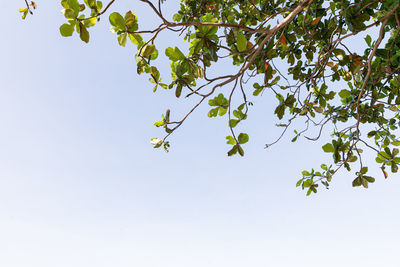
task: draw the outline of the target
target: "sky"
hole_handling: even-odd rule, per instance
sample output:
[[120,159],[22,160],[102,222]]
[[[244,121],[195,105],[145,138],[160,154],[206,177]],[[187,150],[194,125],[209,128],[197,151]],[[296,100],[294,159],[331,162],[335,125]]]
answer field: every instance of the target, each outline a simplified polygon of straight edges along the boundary
[[[353,173],[341,172],[336,175],[329,190],[321,189],[317,195],[306,197],[305,192],[294,186],[302,171],[330,161],[329,155],[323,153],[321,147],[327,140],[290,142],[290,135],[268,150],[263,147],[279,135],[279,129],[273,126],[279,122],[272,116],[274,101],[269,94],[253,100],[254,105],[245,126],[251,141],[245,145],[246,157],[227,157],[225,139],[229,132],[224,118],[208,119],[206,106],[200,108],[170,139],[172,146],[169,153],[153,149],[149,142],[151,137],[161,137],[162,131],[152,125],[167,108],[171,108],[173,117],[181,115],[191,107],[191,100],[176,99],[172,91],[160,90],[154,94],[146,76],[137,76],[133,46],[119,47],[106,17],[95,27],[90,29],[91,39],[89,44],[82,43],[77,36],[66,38],[60,36],[58,28],[64,21],[59,1],[37,1],[38,10],[23,22],[17,10],[25,4],[21,1],[1,1],[0,20],[3,26],[0,55],[0,266],[11,267],[110,267],[189,267],[334,266],[399,266],[400,232],[400,182],[398,173],[384,179],[372,156],[367,161],[378,180],[367,189],[352,187]],[[141,1],[120,1],[109,10],[123,13],[130,9],[139,16],[139,25],[154,25],[159,22]],[[159,40],[160,46],[184,46],[174,34],[162,34]],[[168,64],[161,49],[158,65],[168,73]],[[172,11],[177,2],[167,1]]]

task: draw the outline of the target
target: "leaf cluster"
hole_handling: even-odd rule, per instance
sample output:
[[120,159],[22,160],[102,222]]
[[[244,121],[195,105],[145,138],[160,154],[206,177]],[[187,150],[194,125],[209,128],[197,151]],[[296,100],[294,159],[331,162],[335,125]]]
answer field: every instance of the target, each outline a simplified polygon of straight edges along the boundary
[[[126,46],[129,39],[137,51],[135,58],[138,74],[148,74],[154,92],[160,87],[166,90],[172,90],[177,98],[197,98],[197,102],[181,119],[171,120],[169,110],[155,126],[164,128],[166,133],[163,139],[151,139],[154,147],[170,148],[167,140],[201,104],[209,102],[208,118],[224,117],[230,133],[226,138],[229,147],[228,156],[245,155],[243,146],[250,139],[247,133],[236,133],[238,124],[246,121],[253,99],[266,94],[276,98],[274,110],[278,127],[283,128],[282,133],[275,141],[266,145],[268,147],[278,142],[291,127],[295,124],[293,143],[301,137],[314,141],[323,136],[332,140],[322,147],[324,152],[332,154],[332,164],[321,164],[321,171],[302,171],[302,177],[297,184],[307,191],[307,195],[317,192],[318,184],[328,188],[334,175],[343,168],[349,172],[356,168],[353,185],[366,187],[376,179],[367,175],[368,167],[363,165],[362,156],[365,149],[374,151],[384,177],[388,177],[385,167],[390,167],[391,173],[396,173],[400,164],[398,131],[400,124],[400,4],[397,0],[376,1],[367,0],[184,0],[172,18],[163,15],[162,8],[165,1],[158,1],[158,6],[149,0],[141,0],[162,24],[152,29],[139,28],[138,17],[131,11],[127,11],[124,16],[115,11],[108,15],[111,31],[116,34],[119,45]],[[105,7],[98,0],[85,0],[82,4],[77,0],[62,0],[63,13],[68,22],[60,26],[61,35],[67,37],[77,31],[82,41],[89,42],[89,28],[96,24],[114,2],[110,1]],[[183,50],[177,46],[165,48],[164,56],[170,60],[170,82],[164,82],[158,69],[154,63],[159,55],[158,34],[167,30],[189,44],[189,49]],[[368,29],[375,29],[376,35],[366,35],[363,44],[358,44],[356,49],[347,44],[357,40]],[[238,69],[233,73],[225,73],[223,67],[217,75],[209,73],[212,68],[217,69],[224,64],[230,64]],[[310,129],[316,129],[317,136],[310,135]]]

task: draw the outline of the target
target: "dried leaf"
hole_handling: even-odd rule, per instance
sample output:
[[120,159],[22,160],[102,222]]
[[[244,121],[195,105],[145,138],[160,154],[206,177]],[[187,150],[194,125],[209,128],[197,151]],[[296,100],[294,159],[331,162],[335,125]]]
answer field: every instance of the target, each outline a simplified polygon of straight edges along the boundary
[[385,178],[386,180],[388,177],[388,176],[387,172],[386,172],[384,167],[381,168]]
[[285,36],[286,35],[282,35],[280,39],[280,44],[283,45],[287,45],[288,43],[287,44],[287,40]]
[[312,26],[316,24],[320,21],[321,17],[318,17],[314,19],[311,23]]
[[271,65],[267,62],[265,62],[264,65],[264,70],[266,71],[270,66]]

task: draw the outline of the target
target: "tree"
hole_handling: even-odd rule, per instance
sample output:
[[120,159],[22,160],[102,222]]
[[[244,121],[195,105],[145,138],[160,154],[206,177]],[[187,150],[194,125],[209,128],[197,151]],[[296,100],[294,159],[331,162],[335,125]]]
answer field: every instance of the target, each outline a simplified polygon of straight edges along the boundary
[[[293,143],[300,137],[315,141],[330,128],[331,141],[322,147],[323,151],[332,154],[333,164],[322,164],[319,171],[304,171],[297,185],[307,190],[307,194],[316,193],[319,185],[328,187],[333,175],[340,169],[356,170],[352,185],[366,187],[376,179],[368,175],[368,167],[363,165],[362,154],[364,149],[373,150],[384,177],[388,177],[386,167],[393,173],[397,173],[400,162],[399,149],[400,141],[396,135],[400,122],[400,3],[396,0],[200,0],[182,0],[180,8],[171,19],[164,16],[162,10],[165,0],[139,0],[148,7],[160,21],[160,25],[153,29],[139,29],[138,18],[132,11],[127,11],[124,15],[114,12],[107,16],[120,46],[125,46],[129,39],[137,48],[136,61],[138,74],[148,74],[155,91],[159,88],[173,90],[178,98],[184,96],[199,99],[183,118],[171,119],[169,108],[155,126],[165,129],[164,139],[152,138],[151,143],[156,147],[163,147],[167,152],[170,145],[167,140],[201,104],[207,101],[210,108],[208,117],[226,116],[231,135],[227,136],[227,144],[231,145],[228,155],[244,155],[243,145],[249,141],[248,133],[237,133],[234,128],[247,118],[249,107],[253,105],[248,99],[249,80],[252,84],[252,96],[259,96],[264,90],[271,90],[277,98],[275,114],[282,123],[276,125],[282,128],[282,135],[269,146],[278,142],[295,121],[304,121],[306,128],[294,131]],[[77,33],[82,41],[89,42],[90,36],[88,29],[100,21],[116,0],[112,0],[104,6],[99,0],[61,0],[66,23],[60,26],[61,35],[67,37]],[[187,52],[175,47],[168,47],[164,54],[171,62],[171,83],[164,83],[159,70],[153,63],[159,55],[156,45],[157,37],[162,31],[170,31],[191,45]],[[208,71],[222,62],[228,62],[237,67],[237,72],[210,78]],[[345,43],[365,35],[363,43],[358,45],[358,50],[349,48]],[[27,7],[20,10],[24,18],[36,8],[36,3],[25,1]],[[230,91],[226,96],[221,92],[220,87],[228,87]],[[316,129],[316,136],[309,136],[311,127]],[[281,68],[282,63],[286,64],[286,68]],[[376,31],[370,35],[366,31]]]

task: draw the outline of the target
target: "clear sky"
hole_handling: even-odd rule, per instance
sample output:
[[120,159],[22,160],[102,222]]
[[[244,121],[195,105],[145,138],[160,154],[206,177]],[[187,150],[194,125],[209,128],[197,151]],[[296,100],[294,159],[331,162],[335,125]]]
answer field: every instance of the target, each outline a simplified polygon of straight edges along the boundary
[[[168,107],[173,107],[172,114],[181,114],[190,107],[190,102],[175,99],[173,92],[161,90],[154,95],[148,77],[136,75],[133,46],[119,47],[115,35],[109,31],[108,19],[104,17],[100,24],[90,30],[92,40],[86,45],[75,35],[71,38],[62,38],[57,28],[64,22],[59,1],[37,1],[38,11],[23,22],[17,10],[24,5],[23,0],[0,2],[0,20],[3,25],[0,52],[0,266],[12,267],[215,267],[358,266],[400,267],[398,253],[400,246],[400,175],[392,175],[385,181],[377,167],[374,171],[378,179],[368,190],[350,187],[353,175],[343,171],[336,176],[330,189],[308,197],[294,186],[302,171],[329,161],[329,155],[324,155],[321,148],[324,140],[312,143],[301,140],[293,145],[288,137],[279,144],[265,151],[264,144],[273,140],[280,132],[273,125],[278,122],[272,115],[271,94],[253,100],[255,104],[245,125],[251,138],[244,158],[227,158],[225,136],[229,134],[225,119],[208,119],[206,106],[197,111],[171,139],[172,147],[169,154],[152,148],[148,140],[163,133],[152,125]],[[138,15],[140,25],[152,25],[159,22],[140,1],[120,1],[109,10],[124,12],[130,9]],[[180,45],[176,36],[163,34],[159,45]],[[160,59],[158,64],[168,71],[168,62]]]

